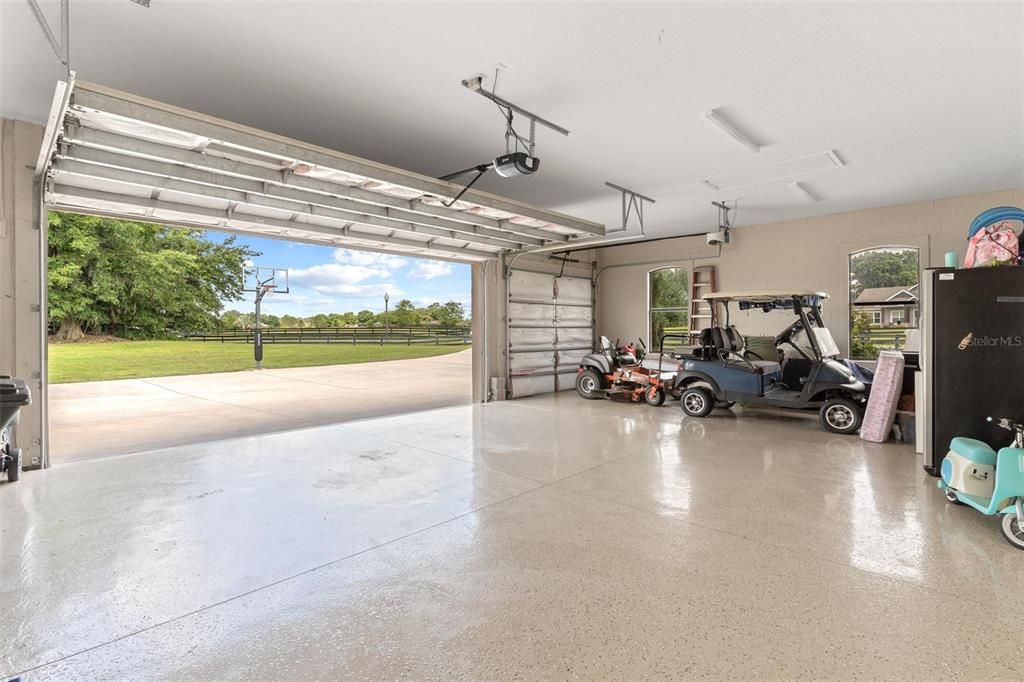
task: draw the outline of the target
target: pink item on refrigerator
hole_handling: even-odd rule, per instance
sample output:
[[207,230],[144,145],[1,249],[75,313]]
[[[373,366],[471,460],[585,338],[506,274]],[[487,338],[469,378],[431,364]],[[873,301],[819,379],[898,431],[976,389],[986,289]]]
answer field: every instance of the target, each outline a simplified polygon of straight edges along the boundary
[[904,366],[905,362],[902,353],[895,351],[882,351],[877,362],[870,394],[860,432],[861,439],[878,443],[885,442],[889,437],[895,417],[897,405],[902,389]]
[[1016,264],[1018,259],[1020,246],[1018,237],[1009,221],[1003,221],[981,229],[970,238],[964,264],[967,268],[988,266],[1004,264]]

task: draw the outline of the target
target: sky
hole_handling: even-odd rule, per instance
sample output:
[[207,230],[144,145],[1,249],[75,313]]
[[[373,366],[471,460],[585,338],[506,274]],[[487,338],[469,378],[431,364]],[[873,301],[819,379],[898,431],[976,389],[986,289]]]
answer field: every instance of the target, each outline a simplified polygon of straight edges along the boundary
[[[254,265],[289,269],[289,294],[269,295],[263,301],[261,310],[267,314],[306,317],[320,313],[356,312],[366,309],[376,312],[384,311],[384,294],[389,293],[391,308],[402,299],[409,299],[419,308],[434,302],[458,301],[470,312],[471,266],[443,261],[358,251],[281,240],[258,238],[239,235],[236,243],[245,244],[263,255],[252,257]],[[247,294],[244,300],[225,303],[225,308],[248,312],[253,309],[252,294]],[[205,237],[220,243],[229,235],[208,231]]]

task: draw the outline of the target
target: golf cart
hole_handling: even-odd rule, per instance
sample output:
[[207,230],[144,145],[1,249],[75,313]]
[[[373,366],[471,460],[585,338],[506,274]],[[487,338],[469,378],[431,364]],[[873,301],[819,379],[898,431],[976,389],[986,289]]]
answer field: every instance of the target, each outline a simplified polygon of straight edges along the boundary
[[[826,430],[842,434],[854,434],[861,425],[867,389],[845,365],[838,361],[839,351],[821,316],[821,304],[828,294],[806,290],[716,292],[703,297],[710,305],[723,304],[725,311],[725,327],[706,328],[699,333],[699,345],[683,358],[673,386],[680,393],[683,412],[691,417],[705,417],[716,407],[730,407],[735,404],[807,410],[816,409]],[[745,339],[729,322],[729,305],[736,303],[740,310],[759,309],[766,313],[778,310],[790,311],[797,319],[774,338],[775,358],[762,358],[747,352]]]
[[666,391],[673,391],[672,377],[663,375],[660,360],[657,370],[641,365],[646,355],[646,346],[641,338],[636,346],[630,344],[623,346],[613,343],[605,336],[600,337],[600,351],[587,355],[581,360],[576,381],[577,394],[586,399],[610,398],[616,395],[624,395],[634,402],[642,399],[649,405],[657,407],[665,403]]

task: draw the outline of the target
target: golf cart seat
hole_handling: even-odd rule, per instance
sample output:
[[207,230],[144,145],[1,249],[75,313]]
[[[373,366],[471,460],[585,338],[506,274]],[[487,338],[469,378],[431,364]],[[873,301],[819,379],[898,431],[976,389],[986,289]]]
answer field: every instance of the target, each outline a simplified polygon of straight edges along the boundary
[[767,374],[780,372],[781,368],[778,362],[762,360],[748,360],[743,353],[744,347],[743,339],[734,326],[728,327],[716,327],[709,330],[713,346],[718,354],[726,363],[751,370],[759,374]]

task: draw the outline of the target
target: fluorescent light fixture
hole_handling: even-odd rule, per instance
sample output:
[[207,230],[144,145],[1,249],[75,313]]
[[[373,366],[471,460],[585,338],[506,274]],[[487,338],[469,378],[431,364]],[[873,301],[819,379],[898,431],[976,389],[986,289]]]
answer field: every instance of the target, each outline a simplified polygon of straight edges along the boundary
[[721,116],[714,108],[703,113],[705,118],[720,130],[728,135],[746,148],[754,153],[759,153],[760,146],[739,130],[730,122]]
[[791,182],[799,178],[806,178],[809,174],[842,167],[846,165],[833,149],[823,152],[784,160],[773,163],[724,173],[698,180],[702,185],[716,192],[758,184],[786,180]]
[[790,183],[790,187],[799,195],[807,201],[811,203],[818,203],[822,200],[812,193],[807,186],[798,181]]

